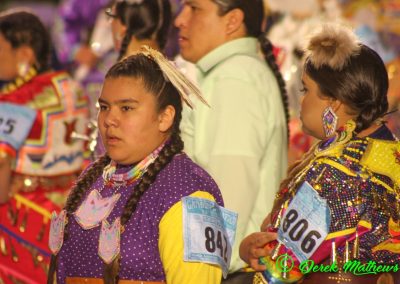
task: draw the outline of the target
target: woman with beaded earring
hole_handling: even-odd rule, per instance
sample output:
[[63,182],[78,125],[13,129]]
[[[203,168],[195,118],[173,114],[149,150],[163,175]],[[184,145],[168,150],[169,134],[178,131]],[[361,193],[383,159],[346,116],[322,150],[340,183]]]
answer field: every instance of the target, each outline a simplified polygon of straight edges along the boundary
[[107,74],[99,101],[100,109],[98,119],[99,130],[106,149],[106,154],[87,169],[72,190],[65,208],[59,216],[53,216],[49,244],[54,254],[47,283],[53,283],[53,275],[56,270],[57,283],[172,283],[220,283],[222,271],[219,265],[227,272],[237,215],[222,208],[223,203],[220,191],[211,177],[182,152],[183,148],[179,127],[183,101],[192,106],[187,94],[196,94],[205,103],[195,86],[188,81],[159,52],[144,46],[140,52],[125,58],[113,66]]
[[111,8],[105,11],[112,20],[111,24],[115,49],[119,52],[119,59],[137,52],[143,44],[157,50],[163,51],[168,38],[172,14],[170,0],[115,0]]
[[66,72],[53,72],[49,66],[49,58],[51,53],[50,38],[39,18],[28,12],[13,10],[0,14],[0,79],[7,82],[0,90],[0,270],[0,283],[44,283],[47,277],[47,269],[51,255],[48,246],[49,223],[52,211],[59,211],[64,205],[69,189],[82,170],[84,143],[80,141],[74,141],[71,137],[72,132],[84,133],[88,118],[87,101],[76,84]]
[[[261,226],[261,232],[251,234],[242,241],[240,249],[241,257],[255,269],[263,272],[257,274],[254,283],[294,283],[303,278],[304,283],[399,283],[398,267],[400,260],[400,143],[382,121],[388,110],[388,75],[383,62],[376,52],[359,42],[353,33],[343,26],[328,25],[311,37],[307,49],[302,78],[304,95],[300,114],[305,132],[321,140],[303,158],[289,169],[287,178],[283,180],[272,211]],[[325,270],[336,274],[315,272],[321,271],[321,264],[327,266]]]

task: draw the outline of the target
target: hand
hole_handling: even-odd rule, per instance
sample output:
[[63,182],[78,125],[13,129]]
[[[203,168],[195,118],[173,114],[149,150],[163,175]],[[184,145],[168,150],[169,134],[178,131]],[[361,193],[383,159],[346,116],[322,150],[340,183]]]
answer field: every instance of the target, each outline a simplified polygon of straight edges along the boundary
[[263,257],[271,254],[273,250],[273,246],[268,246],[267,244],[277,239],[277,233],[267,232],[257,232],[248,236],[242,241],[240,245],[239,252],[241,259],[250,265],[254,270],[258,271],[262,271],[266,269],[265,265],[262,265],[258,263],[260,257]]
[[97,57],[94,53],[92,49],[90,47],[83,45],[81,46],[80,46],[75,55],[75,56],[74,60],[78,63],[82,65],[86,65],[90,67],[90,68],[94,67],[96,63],[98,58]]

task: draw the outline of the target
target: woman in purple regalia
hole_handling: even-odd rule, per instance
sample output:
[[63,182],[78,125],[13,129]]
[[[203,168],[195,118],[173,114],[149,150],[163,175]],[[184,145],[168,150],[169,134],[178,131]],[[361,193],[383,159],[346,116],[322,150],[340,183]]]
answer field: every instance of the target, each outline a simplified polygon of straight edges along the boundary
[[[189,242],[195,247],[197,237],[213,233],[208,225],[205,233],[197,234],[199,229],[186,221],[191,217],[183,199],[195,196],[200,203],[211,202],[213,210],[221,210],[223,203],[220,191],[211,177],[183,153],[183,143],[179,134],[179,124],[181,119],[182,101],[192,104],[184,92],[198,93],[196,88],[191,84],[158,52],[148,47],[143,47],[142,51],[121,61],[112,67],[107,74],[99,101],[100,109],[98,119],[98,125],[107,153],[91,165],[82,175],[72,190],[64,210],[58,217],[53,216],[49,243],[53,254],[48,283],[52,283],[55,270],[58,283],[220,283],[221,277],[221,267],[202,260],[186,262]],[[227,244],[226,240],[219,244],[216,234],[216,243],[209,239],[207,249],[214,250],[219,246]],[[202,240],[198,245],[202,246],[208,242]]]

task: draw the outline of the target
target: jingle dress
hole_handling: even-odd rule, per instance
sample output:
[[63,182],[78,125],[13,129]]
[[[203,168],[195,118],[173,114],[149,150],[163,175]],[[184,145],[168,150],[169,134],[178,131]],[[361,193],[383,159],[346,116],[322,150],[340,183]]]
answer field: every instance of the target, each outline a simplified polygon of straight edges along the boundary
[[[0,146],[0,154],[9,156],[13,158],[11,189],[12,196],[8,202],[0,206],[0,283],[41,283],[45,283],[50,255],[48,244],[48,237],[51,211],[58,211],[62,208],[69,189],[82,169],[84,142],[72,140],[71,135],[73,131],[83,134],[86,128],[88,115],[87,102],[80,89],[66,72],[50,72],[38,75],[20,85],[21,81],[3,86],[0,95],[0,119],[1,123]],[[8,133],[14,132],[20,135],[20,143],[16,143],[2,135],[4,131]],[[26,119],[21,123],[21,113],[29,113]]]
[[[183,258],[182,197],[193,196],[215,201],[220,205],[224,205],[221,194],[216,184],[210,176],[184,154],[177,154],[167,166],[159,172],[156,179],[142,196],[139,201],[135,211],[121,233],[120,250],[120,268],[118,276],[120,280],[152,281],[172,283],[220,283],[222,273],[220,267],[200,262],[184,262]],[[68,224],[65,229],[68,236],[57,256],[57,284],[68,283],[67,277],[71,278],[88,279],[92,278],[101,279],[103,275],[104,263],[98,254],[100,226],[85,230],[77,221],[76,214],[68,217]],[[138,180],[127,186],[113,187],[106,184],[102,175],[94,183],[86,193],[84,199],[95,189],[100,192],[101,198],[113,197],[117,194],[122,194],[107,218],[108,223],[113,223],[116,218],[120,217],[127,200]],[[119,166],[115,173],[119,174],[129,171],[133,166]]]
[[[328,233],[322,243],[309,259],[314,260],[316,264],[332,260],[339,262],[346,259],[346,241],[348,245],[348,260],[357,259],[363,264],[374,260],[377,264],[390,265],[400,264],[400,144],[387,127],[384,125],[365,138],[355,137],[337,142],[331,138],[316,145],[313,157],[310,161],[293,179],[288,188],[279,192],[276,198],[283,201],[283,208],[287,208],[298,193],[300,186],[306,181],[310,184],[322,199],[326,200],[330,214],[330,223]],[[299,261],[293,252],[282,246],[278,254],[290,253],[298,266]],[[285,209],[279,214],[280,209],[276,208],[272,214],[274,222],[278,216],[283,217]],[[291,225],[282,218],[279,227]],[[296,238],[300,235],[299,230],[291,235]],[[332,246],[336,246],[336,257],[333,255]]]

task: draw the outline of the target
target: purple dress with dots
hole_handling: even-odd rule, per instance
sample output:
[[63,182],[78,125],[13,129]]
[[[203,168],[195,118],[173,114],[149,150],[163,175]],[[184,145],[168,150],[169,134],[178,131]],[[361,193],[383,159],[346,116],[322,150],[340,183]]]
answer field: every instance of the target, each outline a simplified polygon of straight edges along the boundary
[[[187,196],[199,190],[207,192],[213,195],[219,205],[223,205],[222,196],[214,180],[201,168],[192,161],[184,154],[179,154],[159,173],[155,181],[144,194],[141,198],[134,213],[125,227],[125,231],[121,235],[121,262],[119,274],[119,279],[150,281],[165,281],[166,278],[159,254],[158,242],[160,221],[166,212],[183,197]],[[102,278],[104,265],[98,254],[100,226],[87,230],[82,229],[73,216],[68,218],[67,237],[58,255],[57,268],[57,284],[64,284],[66,277]],[[117,189],[121,196],[107,220],[110,224],[121,215],[123,208],[136,183]],[[116,191],[112,188],[107,186],[103,188],[103,178],[99,177],[86,194],[95,189],[99,190],[103,197],[109,197]],[[128,171],[130,167],[117,168],[117,173],[122,173]]]

